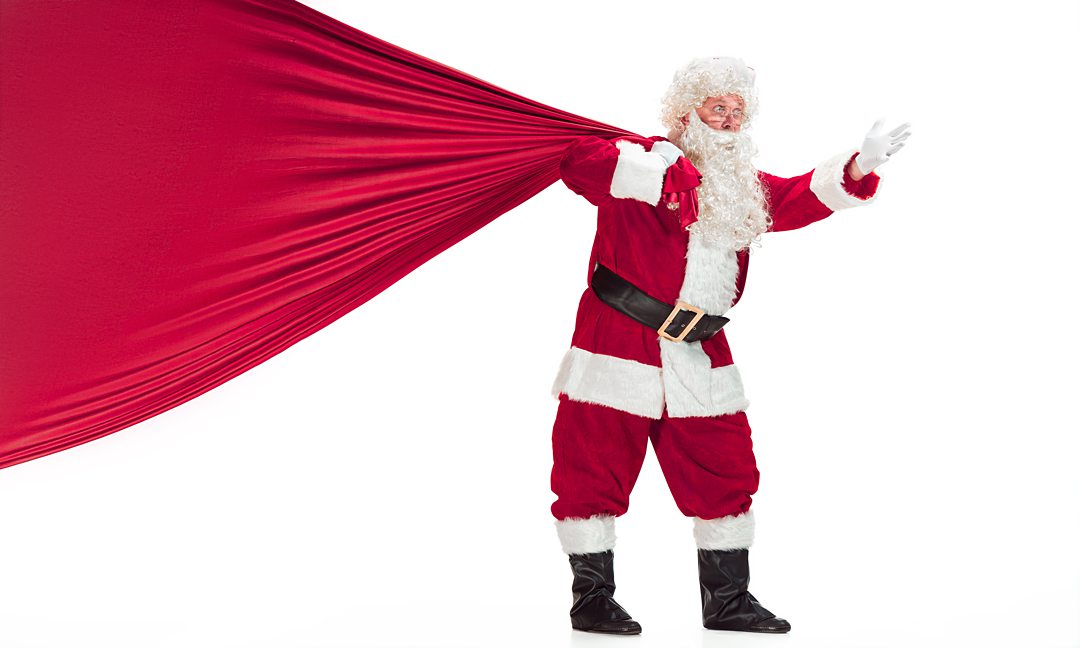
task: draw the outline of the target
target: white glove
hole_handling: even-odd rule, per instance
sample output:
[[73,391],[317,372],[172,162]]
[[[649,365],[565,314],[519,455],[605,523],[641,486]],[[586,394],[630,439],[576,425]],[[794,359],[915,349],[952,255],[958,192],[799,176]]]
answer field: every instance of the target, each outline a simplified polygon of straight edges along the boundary
[[679,157],[683,156],[683,152],[672,143],[661,139],[660,141],[654,142],[650,152],[658,154],[664,159],[667,167],[676,163]]
[[890,159],[890,157],[904,146],[904,142],[910,134],[908,128],[911,124],[905,123],[887,133],[884,129],[884,118],[877,120],[866,135],[859,153],[855,158],[855,162],[864,175],[869,173]]

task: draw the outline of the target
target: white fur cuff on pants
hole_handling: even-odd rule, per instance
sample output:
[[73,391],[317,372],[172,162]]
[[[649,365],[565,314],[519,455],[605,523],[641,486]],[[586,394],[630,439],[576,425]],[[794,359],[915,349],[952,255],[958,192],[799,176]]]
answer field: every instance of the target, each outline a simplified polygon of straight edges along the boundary
[[753,542],[755,525],[753,511],[748,511],[743,514],[708,520],[694,517],[694,536],[698,548],[712,550],[732,550],[749,548]]
[[563,551],[568,554],[581,554],[603,552],[614,548],[615,542],[614,517],[609,515],[598,515],[588,518],[567,518],[555,522],[558,535]]

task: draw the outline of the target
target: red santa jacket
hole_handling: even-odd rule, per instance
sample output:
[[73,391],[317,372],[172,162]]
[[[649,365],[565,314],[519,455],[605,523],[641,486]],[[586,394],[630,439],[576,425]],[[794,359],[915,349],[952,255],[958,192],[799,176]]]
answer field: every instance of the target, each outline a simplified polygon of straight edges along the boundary
[[[696,219],[700,175],[685,157],[669,168],[663,158],[650,150],[661,137],[646,138],[626,137],[608,141],[595,137],[582,137],[567,149],[560,166],[564,184],[599,208],[596,235],[588,268],[589,276],[598,261],[655,298],[673,304],[679,299],[704,309],[709,314],[721,315],[738,301],[744,287],[749,258],[746,249],[737,253],[708,243],[685,228]],[[565,355],[551,391],[556,397],[563,392],[572,400],[601,404],[649,418],[660,418],[666,406],[670,417],[723,415],[744,410],[748,404],[723,331],[708,340],[689,343],[671,341],[599,301],[590,288],[585,290],[580,300],[571,347]],[[773,222],[770,232],[797,229],[827,217],[834,211],[871,202],[880,180],[874,173],[855,183],[845,171],[856,152],[851,150],[829,159],[804,175],[786,179],[760,172]]]

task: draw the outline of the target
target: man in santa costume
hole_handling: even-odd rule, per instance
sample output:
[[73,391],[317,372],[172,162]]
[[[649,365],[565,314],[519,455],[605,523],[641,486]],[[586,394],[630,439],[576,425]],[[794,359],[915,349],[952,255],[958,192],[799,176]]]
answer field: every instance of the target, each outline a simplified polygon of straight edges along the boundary
[[563,360],[552,391],[560,401],[553,431],[552,508],[558,535],[573,572],[572,628],[614,634],[639,634],[642,628],[613,598],[614,519],[624,513],[650,441],[680,512],[693,517],[705,628],[783,634],[791,625],[764,608],[748,591],[748,550],[755,534],[751,498],[759,485],[742,383],[723,332],[724,314],[738,302],[745,282],[750,248],[764,232],[799,229],[841,210],[873,201],[880,178],[872,171],[902,147],[908,133],[906,124],[888,132],[876,122],[859,150],[843,151],[800,177],[781,178],[753,169],[754,146],[744,129],[758,112],[753,70],[734,58],[701,58],[677,72],[663,102],[662,121],[671,131],[668,137],[581,138],[568,148],[560,167],[565,185],[599,208],[597,231],[589,266],[589,287],[581,297],[571,347]]

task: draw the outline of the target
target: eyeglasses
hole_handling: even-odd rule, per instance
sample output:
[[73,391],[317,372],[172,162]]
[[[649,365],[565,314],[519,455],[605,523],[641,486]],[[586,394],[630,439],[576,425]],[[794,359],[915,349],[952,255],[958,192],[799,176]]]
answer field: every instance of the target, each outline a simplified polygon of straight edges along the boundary
[[744,116],[744,112],[741,108],[729,109],[722,105],[716,105],[711,110],[711,112],[725,118],[730,116],[737,120],[742,120]]

